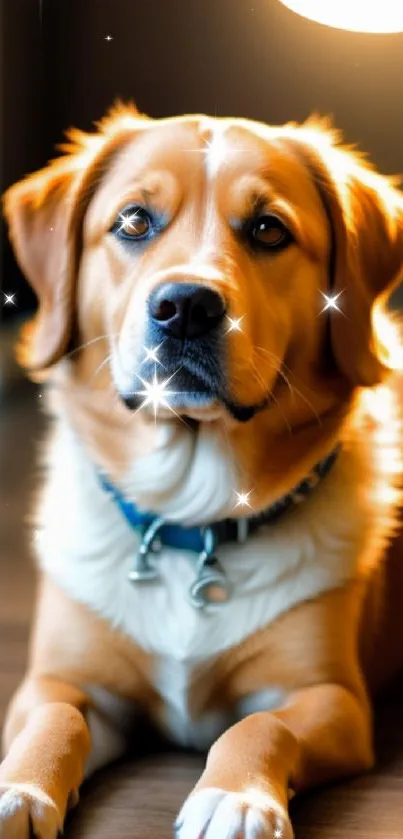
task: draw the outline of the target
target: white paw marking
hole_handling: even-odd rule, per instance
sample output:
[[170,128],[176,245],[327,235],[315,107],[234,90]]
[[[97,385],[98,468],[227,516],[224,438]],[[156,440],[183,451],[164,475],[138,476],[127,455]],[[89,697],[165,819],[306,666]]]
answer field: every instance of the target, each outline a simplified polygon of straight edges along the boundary
[[36,786],[29,784],[8,783],[10,784],[0,784],[0,839],[29,839],[31,828],[36,839],[56,839],[61,826],[59,813],[53,801]]
[[293,839],[293,831],[286,811],[271,796],[253,789],[241,793],[229,792],[216,788],[207,788],[190,796],[185,803],[178,817],[175,827],[177,839]]

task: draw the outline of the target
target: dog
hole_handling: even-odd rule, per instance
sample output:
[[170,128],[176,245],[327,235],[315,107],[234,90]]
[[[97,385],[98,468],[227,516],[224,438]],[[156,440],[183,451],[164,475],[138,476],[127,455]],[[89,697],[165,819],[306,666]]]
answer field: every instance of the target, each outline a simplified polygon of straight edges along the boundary
[[45,477],[34,512],[35,546],[40,577],[28,672],[9,709],[4,734],[4,758],[0,772],[0,836],[27,839],[31,827],[37,839],[55,839],[85,777],[121,755],[144,715],[175,743],[208,751],[205,771],[184,804],[174,828],[178,839],[291,838],[288,802],[293,795],[312,786],[368,770],[373,764],[372,697],[403,666],[403,569],[400,528],[402,460],[402,348],[399,319],[386,308],[403,268],[403,197],[395,180],[382,176],[321,117],[277,128],[244,119],[215,119],[199,115],[153,120],[118,102],[91,134],[71,130],[57,160],[8,189],[3,202],[16,258],[40,301],[37,316],[22,331],[17,357],[32,378],[47,382],[48,409],[53,419],[43,458]]

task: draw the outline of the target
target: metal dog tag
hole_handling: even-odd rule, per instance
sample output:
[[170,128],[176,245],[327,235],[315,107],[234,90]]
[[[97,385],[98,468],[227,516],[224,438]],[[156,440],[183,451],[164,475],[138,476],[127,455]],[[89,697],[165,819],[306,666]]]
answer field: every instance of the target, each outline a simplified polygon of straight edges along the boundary
[[190,599],[193,606],[198,609],[202,609],[210,605],[220,605],[228,601],[230,594],[229,585],[222,568],[217,558],[213,556],[206,557],[202,568],[200,569],[196,580],[190,588]]
[[230,594],[230,587],[224,571],[219,561],[213,552],[215,548],[215,538],[214,533],[211,528],[206,528],[204,539],[205,542],[204,549],[199,556],[196,569],[198,574],[195,581],[191,586],[189,594],[192,605],[198,609],[202,609],[210,605],[220,605],[228,601]]

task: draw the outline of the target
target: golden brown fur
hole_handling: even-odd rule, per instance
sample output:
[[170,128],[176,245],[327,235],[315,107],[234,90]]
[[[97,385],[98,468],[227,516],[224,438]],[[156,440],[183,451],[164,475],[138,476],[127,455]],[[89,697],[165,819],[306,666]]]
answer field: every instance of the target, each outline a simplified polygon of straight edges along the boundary
[[[355,150],[345,148],[328,125],[315,119],[300,127],[270,128],[235,119],[225,126],[233,154],[211,185],[204,180],[199,151],[210,138],[210,129],[195,117],[151,122],[131,108],[117,106],[92,135],[72,131],[63,157],[10,189],[4,199],[15,254],[39,298],[39,314],[24,334],[18,355],[33,376],[50,376],[56,384],[56,408],[67,413],[93,458],[117,481],[126,463],[154,448],[156,429],[142,413],[130,414],[117,398],[107,358],[111,350],[110,338],[119,335],[122,365],[141,343],[142,305],[161,278],[180,281],[177,265],[189,265],[190,278],[216,287],[227,300],[231,317],[243,317],[242,331],[229,334],[230,390],[241,404],[259,403],[272,390],[274,405],[245,424],[235,422],[220,405],[215,421],[222,423],[240,469],[253,489],[254,508],[261,509],[289,490],[340,440],[364,436],[375,453],[378,433],[389,434],[377,412],[388,391],[402,404],[401,353],[397,324],[382,314],[382,306],[398,283],[403,263],[403,197],[392,181],[376,173]],[[366,573],[346,586],[299,605],[215,660],[201,675],[189,700],[195,715],[231,703],[270,684],[279,684],[289,693],[286,705],[271,713],[253,714],[227,731],[213,748],[197,790],[213,787],[242,793],[247,775],[281,808],[286,808],[288,792],[368,768],[373,760],[369,690],[381,686],[403,665],[402,622],[403,593],[400,534],[381,563],[382,536]],[[42,582],[28,678],[13,704],[6,729],[5,745],[9,753],[0,772],[4,785],[16,782],[35,784],[55,803],[61,824],[70,792],[76,793],[89,743],[85,717],[89,699],[69,686],[91,682],[146,705],[156,721],[162,711],[153,680],[153,659],[46,579]],[[247,215],[256,197],[281,216],[291,228],[297,244],[273,258],[257,258],[248,252],[228,227],[228,218]],[[145,194],[172,219],[163,236],[133,260],[108,233],[123,204]],[[60,750],[72,751],[74,767],[70,786],[62,766],[58,788],[51,768]],[[53,701],[84,712],[61,724],[51,718]],[[341,313],[320,314],[323,293],[339,293]],[[48,702],[49,729],[55,733],[46,747],[46,711],[36,727],[33,708]],[[387,479],[390,493],[401,478],[401,450]],[[362,388],[375,388],[373,406],[368,412],[361,406]],[[386,536],[398,532],[395,494]],[[70,627],[68,637],[57,632],[61,623]],[[103,665],[105,658],[112,663],[107,673]],[[216,272],[211,280],[206,265]]]

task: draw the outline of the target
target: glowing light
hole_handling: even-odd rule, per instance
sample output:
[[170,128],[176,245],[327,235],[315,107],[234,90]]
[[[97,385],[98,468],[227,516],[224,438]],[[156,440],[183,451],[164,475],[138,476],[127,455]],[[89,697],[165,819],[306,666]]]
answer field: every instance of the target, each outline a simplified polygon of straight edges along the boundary
[[139,212],[137,209],[135,212],[129,215],[126,215],[122,213],[119,214],[119,218],[120,222],[119,231],[123,230],[127,233],[131,232],[134,233],[138,233],[142,232],[136,228],[135,222],[139,217]]
[[403,344],[401,338],[401,332],[400,323],[398,317],[376,305],[373,311],[373,325],[377,340],[378,348],[382,362],[390,369],[400,371],[403,366]]
[[236,331],[241,332],[242,330],[241,323],[244,317],[245,316],[242,316],[238,318],[232,318],[228,316],[228,320],[230,324],[230,325],[227,331],[228,332]]
[[162,365],[162,363],[159,359],[157,354],[162,344],[161,344],[154,348],[147,348],[145,345],[144,348],[146,354],[144,358],[144,362],[151,361],[152,361],[161,365]]
[[339,307],[337,302],[343,292],[342,291],[337,294],[332,296],[322,292],[321,293],[326,302],[325,301],[325,306],[321,309],[320,314],[330,309],[335,310],[341,313],[341,309]]
[[15,302],[16,293],[8,294],[3,292],[4,300],[4,305],[12,305],[16,306],[16,300]]
[[252,490],[248,492],[236,492],[237,501],[235,505],[233,506],[237,507],[240,506],[244,506],[251,507],[251,504],[249,502],[249,498],[251,494]]
[[186,149],[195,153],[201,153],[205,159],[206,170],[208,178],[212,178],[216,176],[221,166],[225,166],[229,161],[230,157],[237,153],[240,149],[239,147],[230,145],[225,136],[225,128],[219,127],[212,120],[208,119],[201,123],[200,129],[210,132],[210,139],[205,139],[202,149]]
[[376,33],[384,33],[403,32],[403,4],[397,0],[382,0],[382,2],[372,3],[367,0],[281,0],[286,7],[300,15],[314,21],[331,27],[359,32]]
[[209,175],[214,176],[221,165],[225,165],[228,161],[231,150],[224,138],[222,131],[215,131],[211,140],[206,142],[203,151],[207,159]]
[[113,40],[113,36],[108,35],[103,39],[109,42],[112,40]]
[[163,381],[159,381],[157,377],[156,371],[154,371],[154,375],[152,381],[146,381],[139,377],[141,382],[144,386],[144,390],[136,391],[136,395],[144,396],[144,400],[140,406],[139,410],[152,404],[154,411],[154,418],[156,419],[158,408],[164,407],[175,413],[167,400],[171,396],[175,394],[175,391],[166,390],[168,385],[176,373],[175,373],[167,379]]
[[273,834],[273,839],[283,839],[283,832],[280,828],[276,828]]

